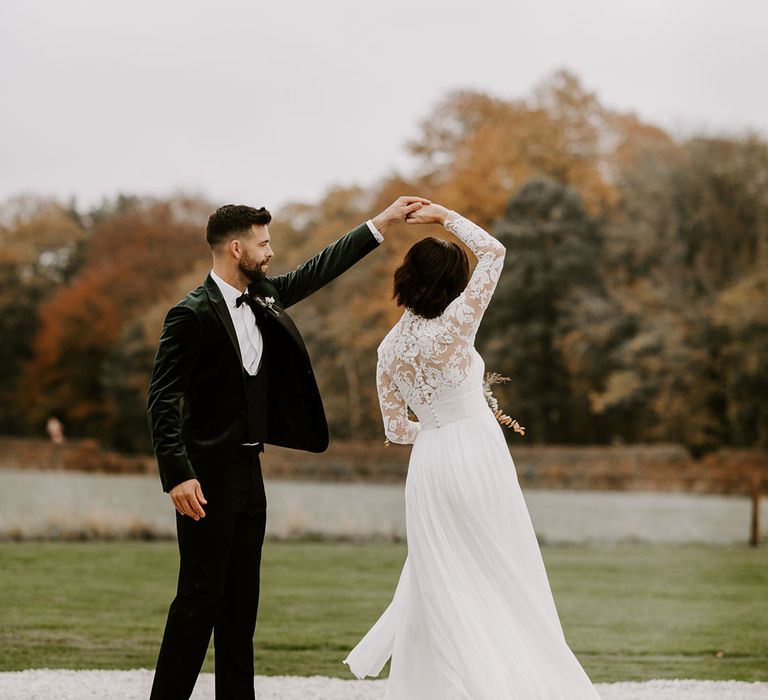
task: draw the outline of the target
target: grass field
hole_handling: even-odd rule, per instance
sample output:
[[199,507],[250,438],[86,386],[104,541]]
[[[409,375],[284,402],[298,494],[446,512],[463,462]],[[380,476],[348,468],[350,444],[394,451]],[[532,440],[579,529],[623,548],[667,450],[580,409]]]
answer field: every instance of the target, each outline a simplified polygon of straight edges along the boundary
[[[768,550],[734,546],[624,544],[613,546],[572,546],[542,548],[558,608],[569,643],[594,682],[664,678],[768,680]],[[0,545],[0,671],[30,668],[81,668],[126,669],[154,666],[167,610],[175,589],[177,551],[174,543],[104,542],[96,543],[6,543]],[[350,677],[341,660],[389,602],[405,553],[404,546],[389,544],[287,543],[267,542],[264,553],[262,598],[256,636],[256,669],[259,674],[321,675]],[[211,648],[203,670],[213,671]]]

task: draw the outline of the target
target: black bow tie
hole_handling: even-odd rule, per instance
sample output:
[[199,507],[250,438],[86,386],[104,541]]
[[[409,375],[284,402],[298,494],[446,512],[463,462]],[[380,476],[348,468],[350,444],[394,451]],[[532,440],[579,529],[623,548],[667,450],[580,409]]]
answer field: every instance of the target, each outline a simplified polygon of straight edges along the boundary
[[257,322],[260,325],[267,315],[264,305],[261,299],[258,299],[252,296],[246,291],[246,292],[236,299],[236,308],[238,308],[244,303],[250,307]]
[[238,309],[244,303],[251,307],[253,314],[259,322],[266,316],[261,304],[255,299],[246,291],[246,292],[235,299],[235,308]]
[[236,308],[239,308],[243,303],[247,303],[253,309],[256,305],[255,299],[248,294],[247,290],[236,299]]
[[236,299],[236,308],[239,308],[244,302],[251,308],[257,318],[264,318],[270,315],[277,317],[281,314],[277,309],[273,308],[274,300],[272,297],[263,298],[259,296],[251,296],[247,290]]

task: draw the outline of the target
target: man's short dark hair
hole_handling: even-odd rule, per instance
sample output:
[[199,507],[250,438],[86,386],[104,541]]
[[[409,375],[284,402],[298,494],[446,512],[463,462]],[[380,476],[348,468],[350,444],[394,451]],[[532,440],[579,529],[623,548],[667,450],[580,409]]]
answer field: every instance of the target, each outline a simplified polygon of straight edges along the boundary
[[206,230],[206,239],[209,245],[213,248],[233,237],[245,233],[254,225],[268,225],[272,219],[270,212],[265,207],[255,208],[244,205],[235,205],[229,204],[218,208],[209,218]]
[[469,280],[469,263],[465,251],[456,243],[431,237],[427,237],[413,245],[407,253],[402,264],[396,270],[394,276],[394,298],[399,306],[404,306],[420,316],[427,318],[434,318],[442,314],[450,302],[457,298],[466,287]]

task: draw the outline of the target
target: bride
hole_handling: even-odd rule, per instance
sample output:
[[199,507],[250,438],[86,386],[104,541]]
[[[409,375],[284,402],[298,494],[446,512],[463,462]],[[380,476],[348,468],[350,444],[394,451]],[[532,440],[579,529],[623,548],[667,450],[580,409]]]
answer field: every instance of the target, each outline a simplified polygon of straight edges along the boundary
[[[467,256],[458,244],[428,237],[411,247],[394,277],[394,298],[406,310],[378,347],[377,384],[386,437],[393,442],[413,445],[405,488],[408,553],[392,601],[375,624],[344,660],[356,677],[377,676],[391,655],[392,660],[385,700],[599,700],[597,692],[565,641],[537,541],[502,430],[483,394],[484,361],[474,348],[475,335],[502,271],[505,249],[498,240],[465,218],[435,203],[410,214],[406,220],[413,224],[440,223],[469,247],[479,260],[470,278]],[[419,420],[409,420],[408,406]]]

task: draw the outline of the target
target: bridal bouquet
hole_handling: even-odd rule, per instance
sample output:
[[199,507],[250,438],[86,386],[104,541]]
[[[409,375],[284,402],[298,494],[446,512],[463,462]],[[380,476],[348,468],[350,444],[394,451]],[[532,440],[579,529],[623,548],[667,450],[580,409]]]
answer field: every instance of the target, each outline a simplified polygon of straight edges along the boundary
[[495,372],[487,372],[484,378],[483,389],[486,400],[494,415],[501,425],[508,427],[512,427],[514,431],[520,433],[523,437],[525,433],[525,428],[519,424],[517,420],[513,419],[507,415],[499,408],[497,400],[492,393],[491,386],[495,384],[507,383],[511,379]]

